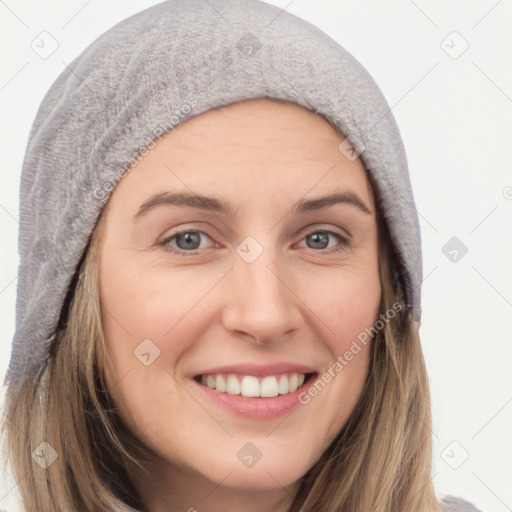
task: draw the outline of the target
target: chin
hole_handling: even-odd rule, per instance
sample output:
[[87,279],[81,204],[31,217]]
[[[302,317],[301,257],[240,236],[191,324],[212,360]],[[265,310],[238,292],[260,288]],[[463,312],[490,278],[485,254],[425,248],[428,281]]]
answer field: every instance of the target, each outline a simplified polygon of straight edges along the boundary
[[222,484],[223,486],[238,490],[270,491],[287,487],[294,484],[302,477],[304,473],[295,469],[293,471],[290,465],[283,466],[279,464],[268,464],[264,465],[261,462],[252,468],[234,468],[226,465],[227,472],[224,475],[225,479],[219,478],[219,474],[209,474],[208,478],[218,484]]

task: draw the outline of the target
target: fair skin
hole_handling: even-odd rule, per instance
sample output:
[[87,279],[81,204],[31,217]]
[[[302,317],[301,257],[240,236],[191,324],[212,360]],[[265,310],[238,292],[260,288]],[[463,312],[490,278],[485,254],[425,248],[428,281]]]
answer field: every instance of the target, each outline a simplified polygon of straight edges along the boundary
[[[302,476],[310,469],[345,425],[361,394],[369,367],[370,343],[364,347],[305,405],[295,398],[347,352],[359,333],[378,319],[381,290],[378,269],[377,227],[372,194],[361,159],[350,161],[337,149],[343,138],[321,117],[298,106],[258,98],[202,113],[172,130],[119,182],[106,207],[100,249],[100,290],[106,349],[113,367],[105,366],[108,387],[124,422],[154,454],[148,474],[137,473],[137,488],[150,511],[273,512],[286,511]],[[294,393],[268,397],[245,397],[207,388],[196,380],[219,366],[250,364],[236,378],[259,372],[260,378],[280,375],[284,367],[267,368],[278,362],[315,376]],[[232,214],[168,203],[148,204],[155,194],[180,192],[218,198],[231,205]],[[339,191],[352,197],[325,208],[302,212],[292,211],[295,204],[329,195]],[[170,237],[183,229],[188,235]],[[258,257],[249,263],[246,255]],[[228,400],[215,400],[221,394]]]

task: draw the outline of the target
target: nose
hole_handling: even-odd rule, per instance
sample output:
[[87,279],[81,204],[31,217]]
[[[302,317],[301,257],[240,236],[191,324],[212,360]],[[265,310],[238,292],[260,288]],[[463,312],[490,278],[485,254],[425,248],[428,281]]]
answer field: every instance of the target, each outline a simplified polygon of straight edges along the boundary
[[301,320],[300,306],[301,302],[297,294],[293,276],[285,262],[278,258],[272,250],[266,248],[261,255],[253,262],[249,263],[241,257],[236,256],[233,269],[228,274],[225,285],[225,297],[222,318],[225,329],[241,337],[252,338],[258,344],[266,344],[279,342],[290,336],[293,331],[297,330]]

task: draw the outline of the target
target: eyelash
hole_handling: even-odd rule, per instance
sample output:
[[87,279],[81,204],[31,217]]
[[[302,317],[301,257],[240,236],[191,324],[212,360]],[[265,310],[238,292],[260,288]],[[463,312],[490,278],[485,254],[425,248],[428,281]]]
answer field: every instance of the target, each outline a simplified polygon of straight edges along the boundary
[[[333,231],[317,229],[304,234],[301,240],[305,239],[308,236],[317,233],[324,233],[329,235],[333,235],[338,238],[340,242],[339,245],[329,249],[310,249],[316,252],[321,252],[327,254],[334,254],[345,250],[349,245],[349,239]],[[187,256],[196,255],[200,249],[195,252],[182,250],[174,247],[169,244],[171,240],[175,239],[179,236],[188,233],[200,233],[205,235],[211,239],[208,234],[203,231],[197,230],[189,229],[177,232],[167,238],[159,244],[166,250],[175,254],[186,257]]]

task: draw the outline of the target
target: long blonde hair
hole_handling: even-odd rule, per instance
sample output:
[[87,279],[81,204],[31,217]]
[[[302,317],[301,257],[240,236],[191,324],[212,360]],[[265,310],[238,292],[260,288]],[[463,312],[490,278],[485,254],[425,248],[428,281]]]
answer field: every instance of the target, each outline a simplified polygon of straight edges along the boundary
[[[98,343],[104,347],[98,277],[98,248],[102,223],[100,218],[78,270],[45,368],[35,380],[26,380],[18,394],[7,393],[3,423],[5,451],[16,479],[24,507],[27,511],[52,512],[93,511],[97,512],[130,511],[143,512],[147,510],[136,490],[130,468],[135,464],[143,469],[150,452],[130,431],[116,413],[101,370],[106,362],[99,359]],[[431,477],[432,453],[429,385],[418,332],[404,308],[380,330],[371,343],[371,363],[367,380],[359,400],[347,423],[320,459],[302,478],[289,512],[438,512],[442,506],[436,499]],[[380,277],[382,285],[381,312],[388,311],[400,297],[396,274],[397,264],[384,223],[378,215]],[[45,441],[58,456],[47,468],[41,467],[32,456],[33,451]]]

